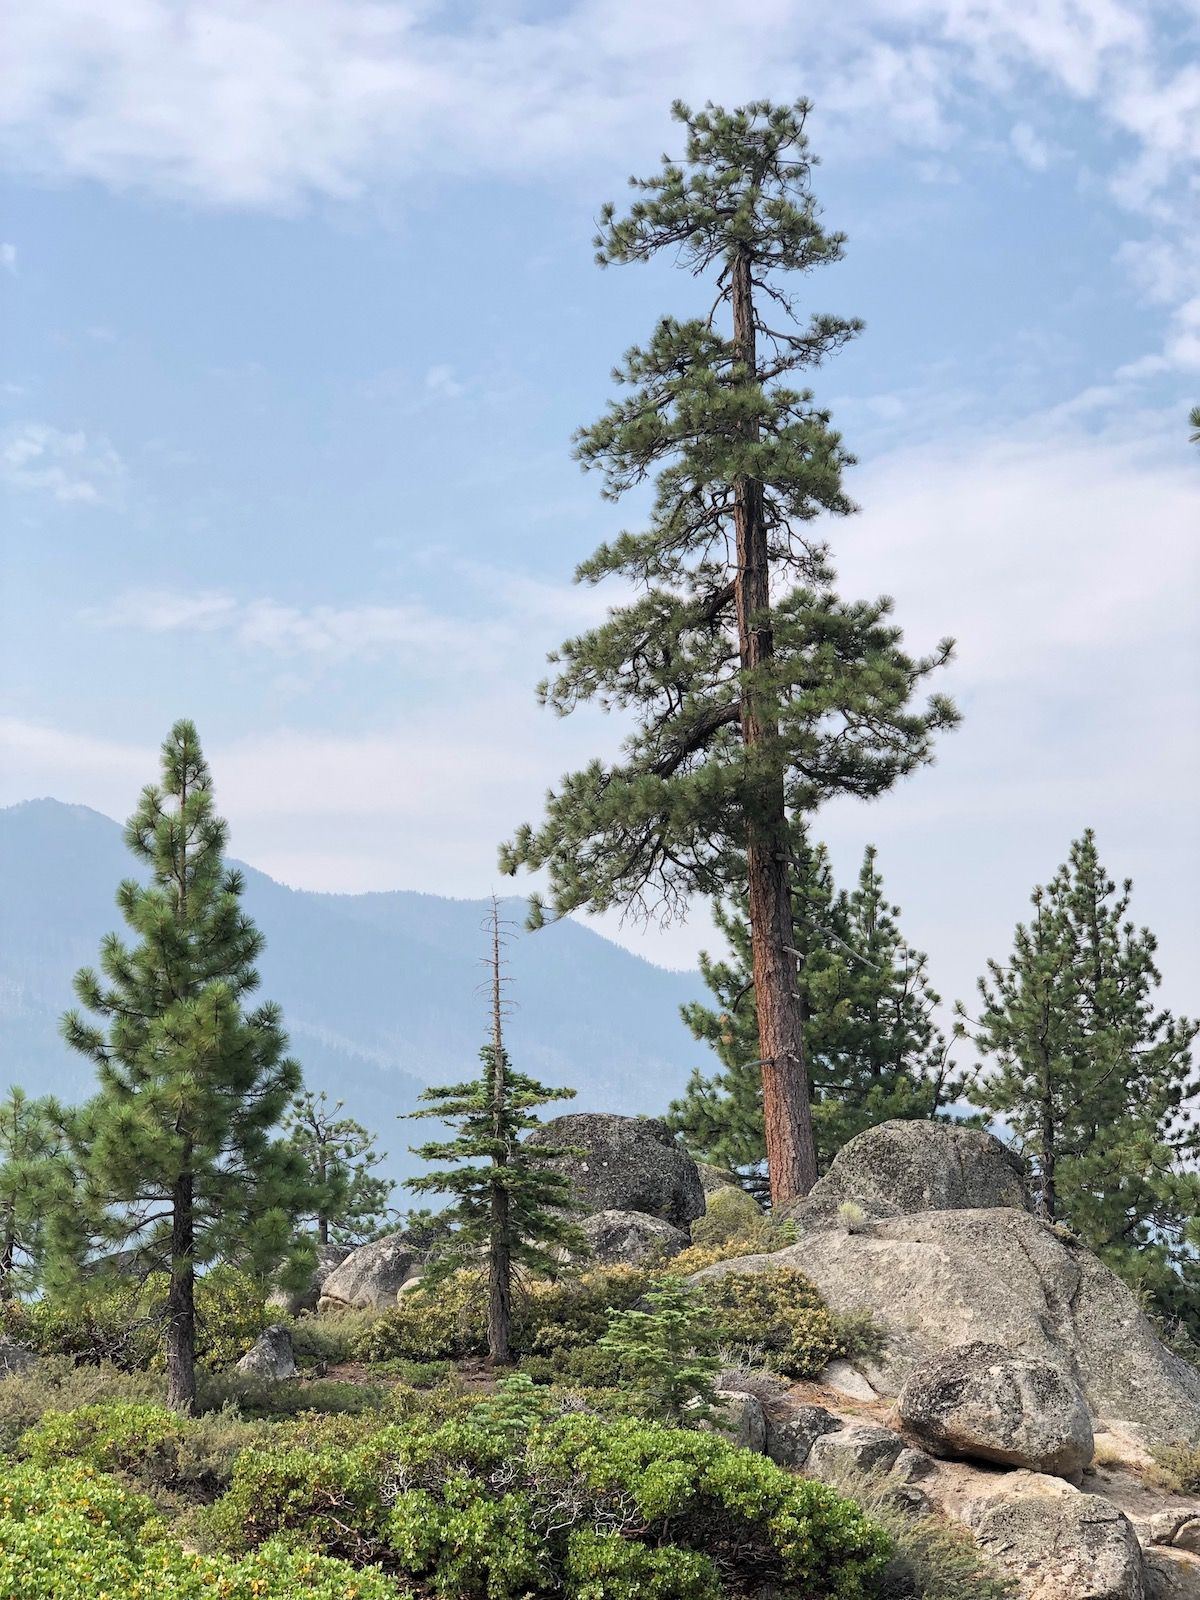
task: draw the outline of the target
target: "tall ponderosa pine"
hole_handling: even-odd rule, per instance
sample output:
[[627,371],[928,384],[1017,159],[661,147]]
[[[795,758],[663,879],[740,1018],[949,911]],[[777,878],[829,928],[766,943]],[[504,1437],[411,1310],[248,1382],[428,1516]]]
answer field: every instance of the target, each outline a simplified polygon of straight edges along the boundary
[[631,392],[576,438],[581,463],[604,472],[606,497],[615,499],[657,473],[657,492],[647,531],[623,534],[578,567],[577,578],[590,583],[618,574],[642,593],[550,658],[559,669],[539,692],[561,714],[588,700],[631,713],[636,724],[617,763],[595,763],[563,779],[538,830],[523,826],[500,856],[504,870],[548,868],[554,911],[622,907],[673,914],[695,893],[719,896],[747,887],[769,1175],[777,1203],[809,1188],[816,1171],[792,932],[789,843],[794,823],[835,794],[875,796],[930,757],[932,734],[955,719],[943,697],[913,710],[916,687],[950,654],[947,641],[928,659],[903,654],[888,602],[845,604],[836,597],[823,550],[808,533],[814,517],[851,511],[840,480],[849,457],[809,392],[786,381],[844,345],[859,324],[825,314],[801,326],[776,274],[806,272],[840,258],[843,240],[817,221],[803,102],[788,108],[759,103],[734,111],[673,109],[687,133],[685,160],[634,184],[641,194],[622,220],[606,206],[597,245],[600,264],[648,260],[662,251],[713,283],[714,305],[708,318],[661,320],[647,347],[630,350],[614,377]]
[[69,1280],[97,1246],[134,1252],[147,1271],[165,1269],[170,1275],[164,1327],[169,1404],[184,1412],[194,1404],[195,1271],[216,1260],[236,1260],[247,1268],[298,1286],[314,1248],[294,1238],[294,1223],[312,1204],[303,1162],[293,1146],[270,1135],[300,1087],[300,1068],[287,1055],[279,1008],[269,1003],[247,1012],[245,1002],[259,981],[253,964],[265,942],[241,906],[242,877],[223,862],[227,828],[214,812],[210,777],[193,724],[181,720],[163,745],[161,785],[147,787],[125,831],[126,844],[148,871],[148,883],[126,880],[116,900],[136,942],[128,946],[114,933],[101,944],[101,974],[84,968],[74,980],[79,1003],[102,1020],[98,1025],[71,1011],[64,1019],[65,1038],[98,1065],[99,1093],[81,1113],[75,1134],[78,1186],[52,1219],[51,1252],[60,1278]]
[[326,1093],[301,1092],[289,1109],[284,1124],[286,1135],[301,1155],[318,1200],[315,1208],[306,1219],[315,1224],[319,1243],[354,1247],[376,1236],[396,1215],[389,1204],[396,1182],[378,1176],[374,1170],[385,1158],[375,1149],[375,1136],[354,1119],[338,1116],[345,1102],[329,1103]]
[[1101,866],[1091,830],[1071,846],[1069,862],[1033,896],[1034,916],[1017,929],[1009,963],[990,962],[980,986],[984,1006],[973,1036],[996,1065],[980,1082],[973,1097],[989,1112],[1002,1118],[1020,1139],[1035,1171],[1042,1214],[1068,1222],[1108,1264],[1152,1293],[1162,1308],[1186,1318],[1194,1334],[1200,1327],[1200,1130],[1195,1113],[1200,1081],[1191,1069],[1190,1047],[1200,1025],[1155,1008],[1153,996],[1160,980],[1154,962],[1155,938],[1127,919],[1132,883],[1117,888]]
[[71,1180],[66,1159],[65,1112],[53,1099],[32,1099],[17,1085],[0,1104],[0,1301],[8,1301],[36,1287],[40,1273],[46,1216]]
[[583,1246],[580,1231],[570,1218],[573,1202],[570,1180],[549,1165],[567,1152],[562,1147],[529,1143],[521,1137],[539,1125],[534,1109],[552,1101],[573,1098],[574,1089],[549,1089],[512,1068],[503,1042],[501,936],[498,908],[493,904],[491,927],[492,1037],[481,1053],[483,1068],[479,1078],[459,1084],[425,1089],[419,1098],[426,1104],[409,1116],[439,1119],[455,1129],[455,1137],[418,1146],[412,1152],[425,1161],[453,1163],[451,1170],[420,1175],[406,1185],[415,1192],[449,1194],[455,1199],[442,1215],[450,1230],[424,1274],[427,1285],[485,1257],[488,1286],[487,1332],[490,1360],[505,1365],[510,1357],[514,1268],[553,1273],[556,1266],[555,1249]]
[[[966,1082],[949,1061],[947,1044],[932,1016],[939,999],[927,980],[925,955],[910,948],[899,930],[899,908],[886,901],[874,847],[867,847],[855,889],[836,893],[826,850],[799,842],[792,879],[793,946],[799,952],[798,981],[810,1073],[818,1164],[822,1172],[845,1142],[863,1129],[893,1118],[930,1118],[962,1095]],[[717,908],[717,920],[732,950],[724,961],[701,956],[701,971],[717,1002],[716,1009],[698,1002],[683,1008],[683,1018],[695,1036],[712,1045],[724,1070],[710,1077],[694,1071],[684,1096],[672,1105],[670,1120],[696,1155],[735,1169],[753,1182],[765,1159],[760,1075],[756,1066],[758,1033],[745,897]]]

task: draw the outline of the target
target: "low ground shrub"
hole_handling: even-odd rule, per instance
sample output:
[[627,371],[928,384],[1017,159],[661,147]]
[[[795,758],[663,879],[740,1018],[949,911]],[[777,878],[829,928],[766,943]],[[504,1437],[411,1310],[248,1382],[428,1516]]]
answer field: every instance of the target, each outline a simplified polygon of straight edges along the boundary
[[[464,1271],[453,1275],[432,1291],[414,1290],[363,1330],[354,1343],[353,1356],[368,1363],[402,1359],[426,1362],[486,1355],[485,1295],[480,1292],[479,1274]],[[594,1269],[554,1281],[537,1281],[527,1284],[514,1301],[513,1348],[521,1353],[544,1354],[595,1343],[606,1333],[610,1310],[631,1307],[654,1282],[649,1271],[621,1266]]]
[[707,1194],[705,1213],[691,1224],[691,1237],[694,1244],[708,1246],[725,1244],[736,1239],[748,1239],[766,1235],[770,1227],[769,1220],[755,1199],[743,1190],[731,1184]]
[[356,1346],[368,1328],[380,1318],[377,1310],[347,1310],[338,1312],[304,1313],[295,1319],[290,1328],[297,1363],[301,1368],[322,1363],[331,1366],[355,1360]]
[[889,1540],[857,1508],[818,1483],[798,1478],[715,1437],[625,1418],[615,1422],[576,1414],[542,1424],[525,1421],[520,1432],[498,1428],[486,1414],[438,1425],[416,1422],[383,1430],[355,1449],[247,1450],[238,1459],[229,1491],[206,1516],[209,1530],[224,1548],[235,1553],[281,1537],[360,1564],[376,1562],[425,1588],[463,1600],[516,1600],[516,1596],[566,1595],[569,1600],[714,1600],[723,1593],[750,1593],[768,1584],[791,1586],[813,1600],[864,1600],[889,1556]]
[[[139,1282],[132,1279],[88,1281],[71,1295],[46,1295],[37,1301],[0,1306],[0,1332],[44,1355],[63,1355],[84,1363],[110,1363],[126,1371],[161,1371],[164,1367],[162,1332],[168,1279],[159,1272]],[[278,1315],[267,1307],[261,1286],[249,1276],[228,1265],[218,1265],[198,1279],[196,1289],[196,1357],[202,1369],[219,1370],[235,1362]]]
[[10,1453],[20,1437],[49,1411],[68,1411],[103,1401],[161,1403],[165,1400],[165,1380],[157,1374],[123,1372],[109,1363],[79,1366],[68,1357],[54,1356],[44,1358],[27,1373],[11,1375],[0,1381],[0,1455]]
[[831,1361],[844,1353],[844,1344],[836,1322],[812,1282],[795,1268],[779,1267],[756,1273],[730,1273],[697,1286],[697,1300],[708,1310],[716,1336],[727,1347],[754,1347],[761,1350],[779,1371],[796,1378],[815,1377]]
[[381,1574],[359,1569],[301,1550],[270,1543],[239,1559],[212,1558],[185,1551],[170,1535],[149,1501],[85,1465],[43,1468],[26,1462],[6,1472],[0,1503],[0,1594],[28,1600],[213,1600],[293,1600],[302,1593],[309,1600],[396,1600],[402,1590]]
[[366,1385],[337,1380],[318,1380],[298,1382],[281,1382],[234,1372],[203,1376],[196,1387],[199,1408],[208,1412],[232,1406],[247,1416],[268,1418],[294,1415],[305,1410],[351,1415],[379,1410],[388,1391],[383,1385]]
[[1200,1494],[1200,1446],[1181,1443],[1153,1446],[1152,1453],[1157,1469],[1155,1475],[1163,1486],[1177,1493]]

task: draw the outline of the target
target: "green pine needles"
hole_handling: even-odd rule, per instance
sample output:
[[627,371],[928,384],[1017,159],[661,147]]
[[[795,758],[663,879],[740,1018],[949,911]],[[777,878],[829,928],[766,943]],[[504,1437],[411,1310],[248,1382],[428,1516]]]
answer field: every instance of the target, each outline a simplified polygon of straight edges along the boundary
[[974,1037],[994,1068],[982,1078],[974,1098],[1016,1134],[1034,1168],[1041,1213],[1069,1224],[1110,1267],[1145,1290],[1162,1312],[1183,1320],[1194,1340],[1200,1330],[1200,1129],[1191,1110],[1200,1088],[1190,1052],[1200,1024],[1154,1008],[1156,939],[1128,919],[1132,884],[1116,885],[1102,867],[1090,829],[1072,844],[1068,863],[1032,897],[1034,917],[1017,927],[1008,963],[989,962],[989,974],[980,984],[983,1006]]
[[69,1113],[52,1099],[32,1099],[18,1086],[13,1086],[0,1105],[0,1302],[8,1302],[36,1288],[41,1274],[46,1217],[70,1187],[66,1124]]
[[858,332],[858,322],[824,314],[800,322],[786,278],[838,261],[845,241],[822,227],[812,190],[805,103],[781,107],[758,102],[738,110],[673,108],[686,133],[685,158],[632,183],[638,195],[624,218],[606,206],[597,243],[600,264],[649,260],[662,252],[711,284],[714,305],[708,317],[660,320],[647,345],[630,349],[613,375],[624,394],[575,441],[582,466],[600,471],[610,501],[654,478],[656,491],[646,528],[622,533],[577,568],[579,581],[622,580],[637,592],[599,627],[562,645],[539,694],[562,715],[589,701],[621,712],[632,726],[618,760],[593,762],[551,790],[542,824],[522,827],[500,855],[504,871],[546,869],[554,913],[622,907],[640,915],[680,913],[693,895],[748,895],[767,1155],[775,1204],[808,1189],[816,1172],[790,901],[790,846],[797,824],[835,795],[873,798],[931,758],[934,734],[957,719],[943,695],[915,704],[921,686],[951,655],[948,640],[925,658],[906,655],[887,599],[847,603],[837,596],[815,519],[852,511],[841,477],[851,458],[798,374],[819,364]]
[[254,963],[265,942],[241,906],[242,877],[225,865],[226,826],[214,810],[211,780],[193,724],[181,720],[163,745],[161,783],[145,788],[125,840],[149,881],[123,881],[116,898],[134,941],[109,934],[101,947],[100,973],[86,967],[76,975],[75,990],[84,1012],[69,1011],[62,1024],[67,1042],[95,1062],[100,1088],[71,1128],[77,1180],[66,1204],[56,1209],[48,1224],[48,1251],[55,1278],[70,1281],[96,1249],[123,1252],[122,1269],[164,1270],[170,1275],[164,1325],[170,1405],[187,1412],[195,1399],[195,1271],[222,1259],[298,1285],[312,1259],[312,1243],[296,1242],[294,1223],[311,1206],[311,1190],[300,1154],[271,1133],[300,1087],[300,1068],[289,1056],[277,1005],[246,1006],[259,981]]
[[423,1277],[431,1285],[463,1266],[485,1265],[488,1284],[488,1356],[496,1365],[510,1362],[513,1274],[522,1270],[551,1275],[558,1269],[562,1250],[583,1249],[581,1232],[569,1218],[575,1204],[569,1179],[552,1165],[569,1151],[564,1147],[529,1143],[522,1137],[539,1125],[536,1108],[575,1095],[571,1089],[550,1089],[512,1067],[502,1037],[502,997],[501,924],[495,900],[491,916],[492,1039],[481,1051],[482,1070],[475,1080],[423,1090],[414,1118],[435,1118],[450,1125],[455,1136],[416,1147],[413,1152],[426,1161],[453,1163],[448,1170],[424,1174],[407,1182],[413,1192],[451,1195],[454,1201],[442,1215],[448,1229]]
[[307,1220],[314,1224],[319,1243],[353,1248],[372,1239],[398,1220],[391,1204],[395,1181],[380,1177],[374,1170],[385,1158],[376,1148],[375,1136],[354,1119],[337,1115],[344,1107],[344,1101],[330,1102],[324,1090],[318,1094],[305,1090],[291,1104],[284,1123],[287,1136],[302,1158],[313,1186],[316,1203]]
[[[899,908],[887,901],[874,847],[867,847],[854,889],[836,891],[826,849],[799,839],[792,853],[793,946],[800,952],[797,980],[803,1006],[819,1170],[824,1171],[842,1145],[866,1128],[893,1118],[932,1118],[966,1093],[967,1080],[950,1062],[948,1045],[931,1016],[940,999],[928,981],[925,955],[909,947],[899,927]],[[756,1188],[765,1157],[761,1075],[757,1067],[758,1031],[745,893],[716,907],[716,919],[731,948],[725,960],[701,955],[701,970],[716,1005],[690,1004],[681,1013],[692,1033],[713,1047],[722,1069],[709,1077],[695,1070],[683,1096],[672,1104],[669,1120],[696,1156],[734,1170]]]

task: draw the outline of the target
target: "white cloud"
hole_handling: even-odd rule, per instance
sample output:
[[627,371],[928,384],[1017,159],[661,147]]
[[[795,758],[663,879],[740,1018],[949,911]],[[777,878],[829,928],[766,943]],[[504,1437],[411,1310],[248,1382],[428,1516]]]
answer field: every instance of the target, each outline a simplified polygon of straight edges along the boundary
[[596,624],[619,598],[619,591],[552,583],[486,564],[450,558],[443,563],[459,580],[459,610],[450,610],[420,599],[393,606],[374,603],[298,606],[267,597],[243,601],[223,592],[140,589],[125,592],[107,606],[87,612],[86,619],[100,626],[157,634],[188,633],[223,635],[247,651],[283,658],[302,658],[310,664],[339,664],[388,656],[428,662],[436,674],[494,671],[518,654],[528,662],[531,641],[545,634],[548,646],[564,633]]
[[14,277],[17,273],[17,247],[10,242],[0,242],[0,268]]
[[1031,169],[1038,172],[1046,170],[1051,160],[1051,148],[1047,141],[1035,133],[1028,123],[1019,122],[1010,130],[1010,143],[1017,156]]
[[12,489],[46,495],[63,504],[95,505],[120,502],[127,472],[123,461],[107,439],[77,431],[68,432],[40,422],[22,422],[0,431],[0,481]]

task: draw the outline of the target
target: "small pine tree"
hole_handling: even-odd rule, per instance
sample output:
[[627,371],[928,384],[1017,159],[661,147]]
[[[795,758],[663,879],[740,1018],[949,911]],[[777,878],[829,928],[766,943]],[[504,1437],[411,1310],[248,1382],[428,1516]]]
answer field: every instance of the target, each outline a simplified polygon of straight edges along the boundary
[[1200,444],[1200,405],[1192,408],[1189,417],[1189,424],[1192,430],[1189,441],[1195,444]]
[[429,1142],[413,1150],[424,1161],[453,1163],[449,1170],[424,1174],[407,1182],[413,1192],[451,1195],[455,1199],[442,1215],[450,1232],[424,1276],[434,1283],[459,1267],[486,1257],[488,1292],[487,1330],[490,1360],[497,1365],[510,1361],[514,1269],[554,1272],[556,1247],[582,1248],[582,1235],[568,1217],[574,1203],[569,1179],[549,1165],[568,1152],[562,1147],[528,1143],[521,1136],[539,1125],[533,1110],[550,1102],[574,1097],[574,1089],[550,1089],[512,1068],[503,1041],[501,922],[493,899],[491,925],[492,1038],[481,1052],[482,1072],[474,1081],[426,1089],[419,1098],[425,1103],[409,1116],[442,1120],[456,1130],[453,1139]]
[[330,1104],[324,1090],[318,1094],[305,1090],[293,1102],[284,1121],[285,1132],[304,1160],[306,1170],[320,1202],[308,1218],[315,1226],[319,1243],[355,1247],[378,1235],[396,1216],[389,1203],[396,1182],[378,1176],[373,1170],[385,1158],[375,1149],[375,1136],[355,1120],[337,1115],[344,1107],[342,1100]]
[[[856,887],[836,893],[825,848],[800,840],[792,854],[793,947],[797,953],[797,984],[803,1011],[819,1169],[824,1171],[842,1144],[866,1128],[893,1118],[931,1118],[965,1092],[965,1080],[949,1062],[947,1045],[931,1014],[940,1000],[928,982],[924,955],[909,948],[899,929],[899,908],[886,900],[873,846],[866,850]],[[717,906],[716,919],[729,944],[730,956],[720,962],[702,954],[701,971],[718,1004],[716,1008],[697,1002],[683,1008],[682,1016],[694,1035],[713,1046],[723,1069],[710,1077],[695,1071],[682,1098],[672,1104],[669,1120],[696,1155],[734,1169],[754,1188],[765,1157],[760,1076],[756,1059],[758,1033],[745,896],[736,903]]]
[[711,1316],[679,1278],[669,1276],[644,1296],[645,1306],[613,1312],[599,1347],[618,1359],[623,1375],[642,1391],[660,1417],[673,1422],[700,1421],[711,1415],[711,1405],[715,1398],[714,1380],[720,1366]]
[[981,1078],[974,1098],[990,1113],[1002,1118],[1021,1142],[1035,1172],[1042,1214],[1068,1223],[1115,1271],[1144,1286],[1163,1310],[1185,1319],[1194,1335],[1200,1322],[1200,1127],[1191,1111],[1200,1083],[1191,1069],[1190,1047],[1200,1025],[1155,1008],[1152,996],[1161,979],[1154,963],[1155,938],[1127,919],[1132,887],[1128,879],[1119,890],[1101,866],[1092,830],[1086,831],[1048,887],[1035,889],[1033,919],[1017,928],[1009,963],[990,962],[980,985],[983,1007],[973,1037],[995,1067]]
[[100,974],[83,968],[74,979],[78,1000],[100,1023],[69,1011],[62,1025],[67,1042],[96,1063],[100,1089],[72,1129],[72,1153],[79,1173],[68,1203],[54,1210],[48,1229],[49,1256],[59,1282],[71,1283],[96,1247],[131,1251],[147,1271],[162,1267],[170,1274],[164,1330],[169,1404],[183,1413],[192,1409],[195,1391],[195,1280],[197,1269],[224,1258],[297,1287],[312,1263],[313,1246],[295,1238],[295,1220],[313,1205],[311,1187],[296,1147],[270,1135],[300,1087],[300,1067],[288,1057],[279,1008],[268,1002],[249,1012],[244,1003],[260,981],[253,964],[265,942],[241,906],[242,876],[223,862],[227,827],[214,811],[210,777],[193,724],[181,720],[163,745],[161,783],[146,787],[124,837],[134,856],[148,869],[148,884],[127,880],[118,888],[118,905],[137,942],[127,947],[115,933],[102,941]]
[[825,314],[793,320],[796,277],[841,258],[843,238],[822,228],[810,180],[815,163],[804,131],[809,106],[754,103],[737,110],[672,108],[686,132],[685,157],[632,184],[638,194],[624,218],[606,205],[596,243],[600,264],[647,261],[662,254],[709,281],[714,304],[708,317],[661,319],[647,344],[629,351],[614,376],[626,393],[576,439],[580,462],[604,473],[606,497],[614,500],[656,476],[657,492],[645,532],[624,532],[579,566],[576,577],[591,584],[616,575],[637,591],[603,625],[562,645],[540,697],[562,715],[592,701],[629,712],[634,723],[619,758],[568,774],[548,797],[543,823],[521,828],[500,855],[503,871],[547,869],[553,910],[681,911],[692,896],[747,891],[757,1003],[764,1125],[772,1199],[777,1205],[807,1190],[817,1176],[801,1012],[796,993],[787,851],[791,829],[834,795],[873,798],[931,759],[934,734],[957,720],[945,696],[918,703],[924,681],[950,657],[949,640],[926,659],[904,654],[888,600],[850,604],[839,599],[813,520],[853,510],[841,483],[848,457],[827,416],[798,378],[853,338],[859,323]]
[[0,1302],[7,1302],[35,1288],[40,1276],[46,1215],[70,1179],[66,1157],[65,1111],[52,1099],[30,1099],[19,1086],[13,1086],[0,1106]]

